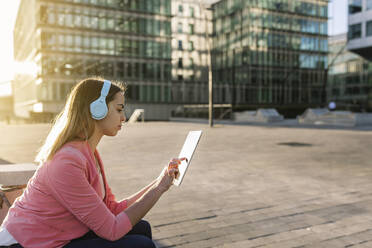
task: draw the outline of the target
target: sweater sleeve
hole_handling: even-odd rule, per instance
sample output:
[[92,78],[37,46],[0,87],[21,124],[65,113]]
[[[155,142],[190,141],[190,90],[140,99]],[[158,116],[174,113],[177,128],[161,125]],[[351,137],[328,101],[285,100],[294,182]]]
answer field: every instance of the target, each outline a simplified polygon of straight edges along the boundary
[[115,216],[100,198],[89,182],[86,176],[86,160],[82,154],[74,149],[69,149],[68,154],[64,153],[55,155],[52,162],[47,166],[47,178],[50,189],[54,197],[69,211],[78,219],[99,236],[105,239],[113,241],[122,237],[131,230],[132,226],[130,221],[125,212],[121,212]]
[[120,200],[122,201],[117,202],[114,195],[111,190],[111,189],[107,184],[106,189],[106,196],[105,200],[106,204],[111,211],[114,215],[117,215],[124,211],[128,206],[128,202],[126,199]]

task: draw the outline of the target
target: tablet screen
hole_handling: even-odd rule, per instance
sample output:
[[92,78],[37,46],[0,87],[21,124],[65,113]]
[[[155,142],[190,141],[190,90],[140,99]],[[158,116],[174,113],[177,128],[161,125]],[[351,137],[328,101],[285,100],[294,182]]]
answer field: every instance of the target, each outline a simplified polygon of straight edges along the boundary
[[190,131],[188,134],[178,158],[181,158],[186,157],[188,162],[184,161],[186,160],[181,161],[181,163],[179,166],[179,174],[173,183],[174,185],[179,186],[181,183],[189,165],[190,165],[193,154],[196,148],[202,133],[202,131],[198,130],[200,131]]

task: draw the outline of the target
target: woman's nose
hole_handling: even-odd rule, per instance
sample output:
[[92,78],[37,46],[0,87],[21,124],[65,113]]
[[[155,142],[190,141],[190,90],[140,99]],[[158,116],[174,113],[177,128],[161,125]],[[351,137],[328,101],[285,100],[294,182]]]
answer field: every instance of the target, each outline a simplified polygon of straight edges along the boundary
[[124,122],[127,120],[125,112],[123,110],[123,115],[121,117],[121,121]]

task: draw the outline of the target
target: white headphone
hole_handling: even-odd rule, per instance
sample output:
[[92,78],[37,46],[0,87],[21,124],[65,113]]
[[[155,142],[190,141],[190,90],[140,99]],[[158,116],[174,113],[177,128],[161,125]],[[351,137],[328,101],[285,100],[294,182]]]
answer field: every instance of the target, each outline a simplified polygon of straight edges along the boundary
[[100,97],[94,101],[90,104],[90,111],[93,119],[98,120],[104,119],[107,114],[108,110],[106,103],[106,96],[107,96],[110,89],[111,83],[109,80],[104,80],[104,84],[103,84]]

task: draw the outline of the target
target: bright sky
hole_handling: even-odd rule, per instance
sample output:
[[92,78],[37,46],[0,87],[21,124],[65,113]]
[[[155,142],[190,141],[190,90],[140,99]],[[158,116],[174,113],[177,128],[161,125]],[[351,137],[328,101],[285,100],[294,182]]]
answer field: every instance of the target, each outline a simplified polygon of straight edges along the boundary
[[347,8],[347,4],[348,6],[347,0],[331,0],[330,5],[329,3],[329,8],[328,13],[329,11],[329,22],[328,27],[329,35],[334,35],[344,33],[348,32],[347,31],[347,15],[348,17]]
[[[12,79],[14,71],[13,62],[13,33],[14,24],[20,0],[10,0],[3,3],[0,9],[0,31],[2,39],[0,41],[0,64],[1,68],[0,81],[0,95],[10,95],[10,85],[3,82],[8,81]],[[339,34],[347,32],[347,0],[331,0],[329,7],[329,35]]]
[[12,0],[10,1],[6,1],[6,3],[3,2],[0,9],[0,33],[2,38],[0,40],[0,75],[0,95],[8,95],[11,93],[9,84],[4,82],[11,80],[13,76],[14,67],[12,66],[13,62],[13,33],[12,35],[15,20],[20,0]]

